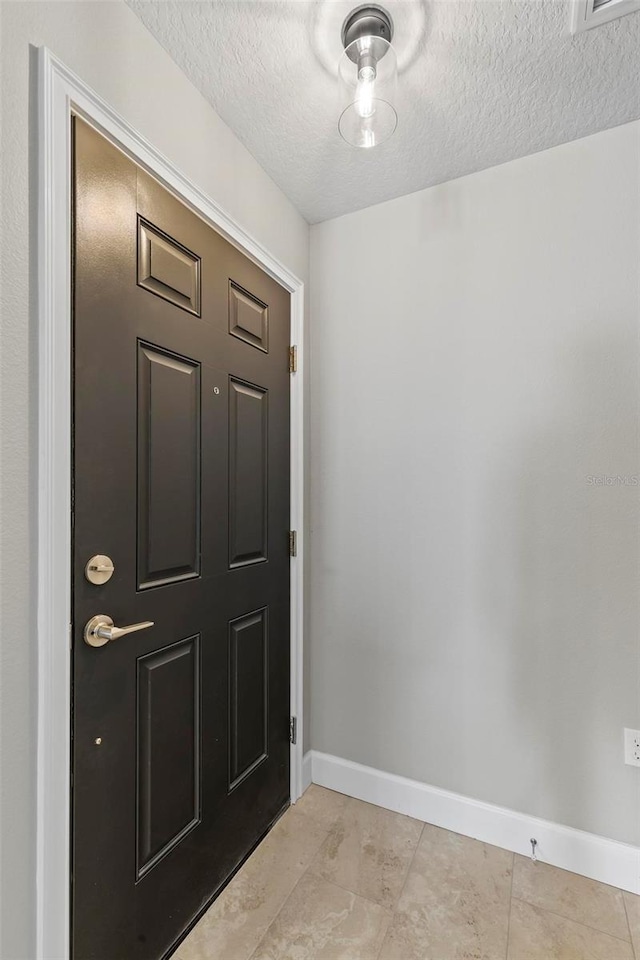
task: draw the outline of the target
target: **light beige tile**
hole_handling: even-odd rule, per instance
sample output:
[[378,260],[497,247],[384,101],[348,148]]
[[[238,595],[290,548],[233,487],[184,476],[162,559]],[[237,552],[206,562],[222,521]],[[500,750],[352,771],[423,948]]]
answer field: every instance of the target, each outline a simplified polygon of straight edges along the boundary
[[597,929],[621,939],[630,939],[621,890],[544,863],[517,855],[515,859],[514,870],[513,896],[575,921]]
[[614,937],[514,898],[512,904],[509,937],[508,960],[634,960],[630,942]]
[[331,828],[311,866],[311,872],[352,892],[389,908],[393,907],[400,893],[404,879],[422,830],[421,822],[354,799],[348,799],[342,812]]
[[432,826],[426,825],[380,956],[380,960],[459,960],[463,958],[504,958],[506,953],[513,855],[507,851]]
[[632,942],[636,957],[636,960],[640,960],[640,897],[628,892],[624,892],[623,895],[630,931]]
[[283,816],[211,907],[179,948],[178,960],[247,960],[261,939],[295,885],[306,869],[327,833],[326,828],[314,818],[307,815],[296,805]]
[[347,891],[308,872],[299,882],[253,955],[252,960],[351,960],[376,960],[391,916],[384,908]]
[[293,809],[304,813],[329,828],[343,811],[348,798],[344,795],[313,784],[305,792],[303,796],[298,800]]

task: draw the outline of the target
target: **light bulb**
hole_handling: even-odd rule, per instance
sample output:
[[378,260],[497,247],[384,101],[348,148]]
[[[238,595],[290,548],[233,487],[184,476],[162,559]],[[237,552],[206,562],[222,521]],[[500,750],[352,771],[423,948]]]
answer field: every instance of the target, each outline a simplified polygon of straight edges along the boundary
[[358,82],[355,101],[356,109],[360,117],[365,118],[371,117],[375,113],[374,96],[374,79],[361,79]]
[[357,76],[357,85],[355,99],[355,108],[360,117],[365,119],[372,116],[375,111],[374,99],[375,95],[374,87],[376,76],[376,67],[370,54],[365,50],[361,55],[359,60]]
[[340,134],[350,144],[367,149],[377,146],[391,136],[396,127],[397,115],[393,106],[397,71],[395,52],[389,42],[380,35],[361,34],[351,43],[347,43],[338,68],[340,83],[340,95],[342,110],[338,124]]

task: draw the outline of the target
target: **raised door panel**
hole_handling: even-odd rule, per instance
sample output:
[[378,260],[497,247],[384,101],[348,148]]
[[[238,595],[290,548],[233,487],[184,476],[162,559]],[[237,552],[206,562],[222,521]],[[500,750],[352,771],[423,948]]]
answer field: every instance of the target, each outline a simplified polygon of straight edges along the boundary
[[201,295],[200,258],[153,225],[139,218],[137,243],[138,249],[137,278],[139,286],[181,308],[198,316],[201,315],[200,305]]
[[144,589],[198,576],[200,572],[200,365],[185,358],[176,356],[151,345],[138,342],[138,588]]
[[137,874],[138,880],[178,844],[200,820],[200,640],[199,634],[139,658],[137,664]]
[[234,619],[229,626],[229,682],[230,686],[229,751],[229,783],[231,790],[248,776],[267,756],[268,732],[267,726],[268,680],[268,625],[267,608]]
[[268,426],[268,391],[231,377],[229,395],[229,563],[231,567],[239,567],[267,560],[267,448]]
[[229,331],[232,335],[261,350],[268,353],[268,338],[269,326],[267,305],[232,281],[229,281]]

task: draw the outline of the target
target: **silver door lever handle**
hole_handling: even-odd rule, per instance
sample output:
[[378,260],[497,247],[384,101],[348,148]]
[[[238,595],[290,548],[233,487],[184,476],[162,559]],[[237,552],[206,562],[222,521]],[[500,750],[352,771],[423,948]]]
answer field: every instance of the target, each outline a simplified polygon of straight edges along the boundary
[[86,623],[84,631],[84,638],[86,643],[93,647],[100,647],[111,641],[131,633],[146,629],[154,626],[154,622],[150,621],[146,621],[134,624],[124,627],[118,627],[114,626],[114,622],[109,616],[103,615],[97,615],[92,618]]

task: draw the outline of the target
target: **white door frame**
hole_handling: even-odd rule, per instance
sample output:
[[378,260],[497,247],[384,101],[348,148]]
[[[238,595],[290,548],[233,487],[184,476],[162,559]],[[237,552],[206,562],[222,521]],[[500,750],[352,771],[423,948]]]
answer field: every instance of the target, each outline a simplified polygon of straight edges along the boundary
[[304,358],[303,325],[304,288],[302,283],[215,202],[208,197],[45,47],[39,48],[38,103],[38,567],[37,625],[38,693],[37,814],[37,960],[68,960],[70,939],[70,714],[71,692],[70,652],[71,596],[71,255],[71,154],[70,119],[73,112],[84,117],[291,293],[291,343],[298,346],[298,372],[291,376],[291,528],[297,530],[297,556],[291,562],[291,712],[297,719],[297,743],[291,747],[291,798],[294,802],[302,793],[303,599],[303,398]]

